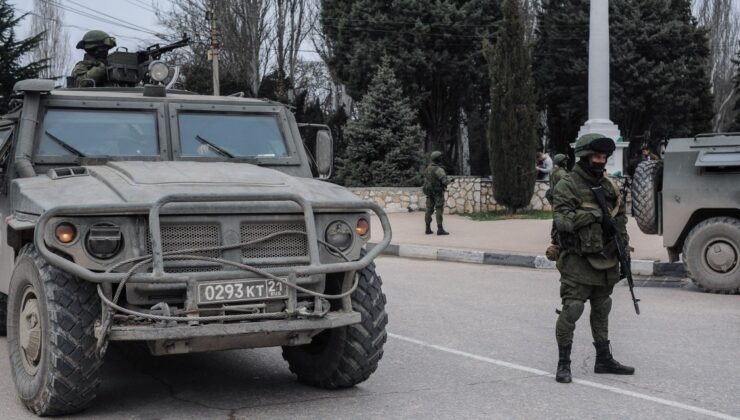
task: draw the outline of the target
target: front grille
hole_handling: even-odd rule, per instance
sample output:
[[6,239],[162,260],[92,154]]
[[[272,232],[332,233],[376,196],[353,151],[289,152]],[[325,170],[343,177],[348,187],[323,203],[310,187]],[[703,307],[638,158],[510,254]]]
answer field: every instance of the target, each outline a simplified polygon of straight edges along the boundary
[[[304,257],[308,255],[307,242],[307,237],[303,234],[290,234],[286,235],[281,235],[263,242],[242,248],[242,257],[248,259],[286,257]],[[296,221],[294,222],[270,223],[243,223],[240,229],[242,242],[248,242],[263,238],[269,235],[285,231],[295,231],[306,232],[304,221]]]
[[[189,249],[216,247],[221,246],[222,243],[219,224],[165,224],[161,226],[161,232],[162,248],[163,252],[179,251]],[[221,252],[217,250],[190,253],[194,255],[216,258],[221,257]],[[146,246],[148,255],[152,253],[151,242],[151,235],[148,234],[148,240]]]

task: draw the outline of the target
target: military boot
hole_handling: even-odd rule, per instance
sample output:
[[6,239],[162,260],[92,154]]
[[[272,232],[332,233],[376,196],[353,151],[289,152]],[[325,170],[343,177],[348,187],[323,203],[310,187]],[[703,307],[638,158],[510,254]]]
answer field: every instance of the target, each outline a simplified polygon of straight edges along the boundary
[[610,341],[603,342],[593,342],[596,350],[596,357],[594,369],[594,373],[601,374],[607,373],[609,374],[630,375],[634,374],[635,370],[633,367],[625,366],[621,364],[613,358],[610,346]]
[[449,232],[445,231],[442,225],[438,225],[437,234],[438,235],[449,235]]
[[571,363],[570,356],[571,352],[572,344],[570,344],[565,346],[561,345],[558,346],[559,352],[559,359],[555,378],[557,382],[562,383],[568,383],[572,382],[571,369]]
[[430,235],[428,234],[432,234],[434,233],[431,228],[431,226],[430,224],[426,224],[426,229],[425,234]]

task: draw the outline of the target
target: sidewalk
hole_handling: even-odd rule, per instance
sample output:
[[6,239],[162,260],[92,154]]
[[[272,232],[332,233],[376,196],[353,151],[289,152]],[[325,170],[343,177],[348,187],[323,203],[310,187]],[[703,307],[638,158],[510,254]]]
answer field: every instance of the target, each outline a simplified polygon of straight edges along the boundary
[[[550,242],[550,232],[552,221],[532,219],[526,220],[476,221],[464,216],[456,215],[445,215],[444,222],[445,229],[452,234],[448,236],[424,235],[424,213],[418,212],[389,214],[393,232],[392,247],[386,253],[415,258],[439,259],[452,261],[523,266],[538,268],[554,268],[554,264],[544,258],[545,250]],[[645,235],[639,229],[634,220],[630,218],[628,229],[630,236],[630,245],[636,249],[632,256],[634,273],[642,275],[667,275],[680,276],[684,273],[681,265],[658,263],[654,262],[667,261],[667,254],[662,245],[662,237],[655,235]],[[371,242],[378,243],[382,238],[382,229],[378,220],[374,219],[372,223],[373,229]]]

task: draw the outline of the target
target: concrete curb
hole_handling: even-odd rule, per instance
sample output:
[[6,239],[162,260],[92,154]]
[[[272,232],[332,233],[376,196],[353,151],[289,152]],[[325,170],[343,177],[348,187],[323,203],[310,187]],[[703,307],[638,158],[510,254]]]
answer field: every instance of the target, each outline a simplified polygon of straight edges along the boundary
[[[545,256],[514,253],[507,253],[479,250],[439,247],[405,244],[391,244],[382,254],[405,258],[492,265],[508,266],[539,269],[555,269],[555,262],[549,261]],[[687,278],[686,269],[682,263],[669,263],[652,260],[631,260],[631,266],[633,275],[644,276]],[[371,250],[377,244],[369,242],[368,246]]]

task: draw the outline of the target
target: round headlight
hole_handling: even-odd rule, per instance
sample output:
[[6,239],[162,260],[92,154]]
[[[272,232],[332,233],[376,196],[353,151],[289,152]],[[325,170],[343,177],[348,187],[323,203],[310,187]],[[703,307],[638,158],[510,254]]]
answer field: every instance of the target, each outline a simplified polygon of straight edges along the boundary
[[163,82],[169,75],[169,68],[164,62],[160,61],[153,61],[148,68],[150,76],[154,81],[159,82]]
[[368,221],[366,219],[362,218],[357,221],[356,227],[356,231],[359,236],[364,236],[368,234],[370,229],[370,225]]
[[109,223],[102,223],[91,226],[86,241],[86,248],[89,254],[96,258],[104,260],[109,259],[118,254],[122,247],[122,236],[120,227]]
[[66,222],[62,222],[56,226],[55,231],[55,236],[58,241],[63,244],[68,244],[72,242],[76,239],[77,234],[77,230],[75,226],[70,223]]
[[326,242],[342,251],[346,250],[352,245],[353,239],[353,232],[349,225],[341,221],[335,221],[328,226],[326,231],[325,238]]

